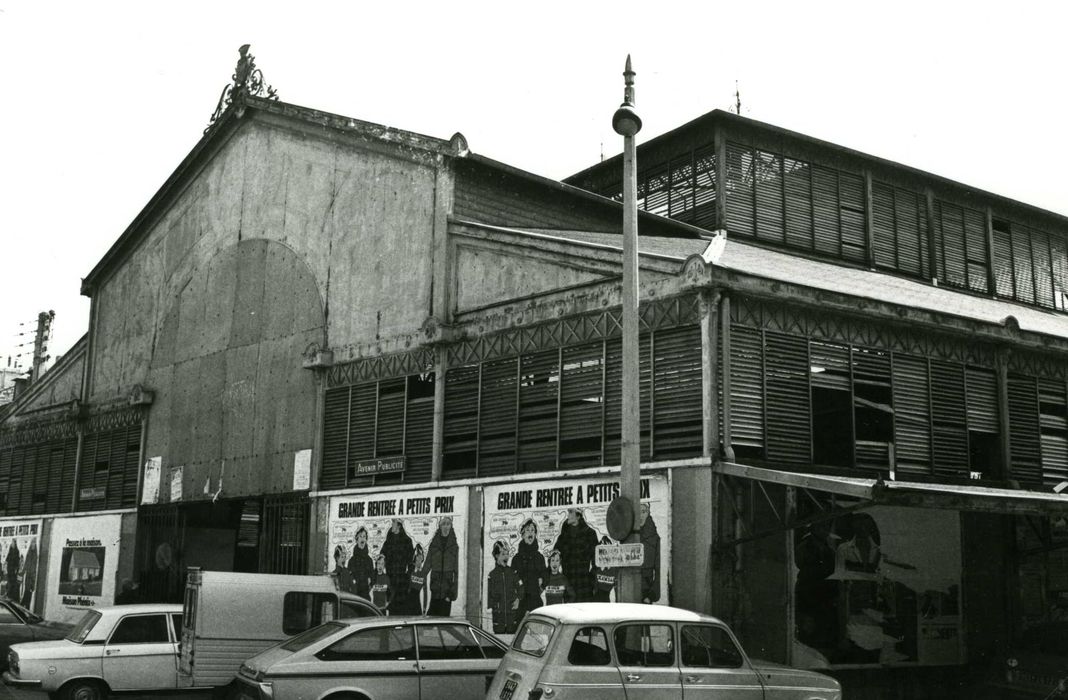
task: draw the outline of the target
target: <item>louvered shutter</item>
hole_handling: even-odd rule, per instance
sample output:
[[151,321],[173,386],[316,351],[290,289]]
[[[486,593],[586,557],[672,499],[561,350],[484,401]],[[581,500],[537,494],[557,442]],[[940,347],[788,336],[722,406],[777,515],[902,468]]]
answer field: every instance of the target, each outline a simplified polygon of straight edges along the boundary
[[842,255],[840,236],[837,171],[813,164],[812,173],[814,231],[815,251],[835,256]]
[[930,365],[934,471],[936,475],[957,478],[967,478],[970,465],[968,447],[964,367],[958,364],[931,360]]
[[686,156],[674,159],[670,163],[670,182],[668,212],[670,217],[682,221],[692,223],[694,212],[694,200],[693,165],[691,157],[688,153]]
[[731,440],[733,444],[764,449],[764,388],[763,343],[761,330],[735,325],[730,330],[731,373],[730,382],[731,408]]
[[559,356],[557,350],[521,355],[520,362],[518,462],[520,471],[541,471],[554,469],[556,465],[558,389],[559,385]]
[[[434,394],[424,389],[428,384],[416,374],[407,378],[408,389],[406,403],[404,453],[407,459],[407,467],[402,478],[405,483],[429,482],[432,476],[434,408]],[[417,384],[425,390],[421,393],[414,391]],[[428,386],[433,387],[433,381]]]
[[857,467],[884,470],[889,467],[890,455],[889,446],[893,439],[893,397],[891,387],[891,365],[890,354],[881,350],[866,348],[853,348],[851,355],[853,386],[855,450],[855,463]]
[[930,391],[927,359],[899,354],[893,354],[892,377],[895,418],[895,447],[896,469],[899,473],[926,474],[931,473],[931,426]]
[[603,377],[603,344],[601,342],[565,348],[562,352],[563,362],[560,385],[560,465],[573,468],[597,466],[601,465],[602,451]]
[[702,352],[700,328],[696,326],[685,326],[656,332],[653,338],[653,443],[654,457],[661,460],[701,455],[703,435],[702,412]]
[[694,198],[695,208],[692,223],[702,228],[711,229],[716,226],[715,204],[717,195],[717,190],[714,146],[695,150],[694,157],[696,173]]
[[394,457],[403,454],[405,420],[406,378],[395,378],[380,381],[377,412],[376,431],[376,457]]
[[969,430],[991,433],[999,433],[998,400],[998,393],[996,375],[993,371],[972,367],[968,367],[966,371],[967,387],[967,426]]
[[784,161],[785,197],[785,235],[787,244],[806,250],[813,250],[813,215],[811,166],[807,162],[786,157]]
[[8,499],[9,495],[13,453],[13,448],[5,447],[0,447],[0,495],[0,512],[6,512],[9,503]]
[[319,487],[324,490],[344,488],[345,484],[345,476],[348,434],[348,423],[350,388],[346,386],[326,390],[324,398],[322,453]]
[[767,332],[765,336],[765,362],[767,459],[774,463],[801,464],[810,462],[810,417],[808,344],[805,338]]
[[605,341],[605,453],[604,460],[606,465],[621,465],[622,365],[622,352],[621,339],[614,338]]
[[482,394],[479,421],[479,476],[497,476],[514,474],[516,465],[516,438],[518,357],[486,361],[482,366]]
[[863,263],[867,260],[867,244],[865,212],[865,186],[863,177],[840,171],[839,176],[839,213],[842,248],[842,254],[845,259]]
[[964,236],[967,255],[967,285],[969,289],[984,293],[988,292],[988,257],[985,214],[971,209],[963,209],[963,218]]
[[122,507],[130,507],[138,505],[137,500],[137,488],[140,469],[141,441],[141,429],[140,424],[130,426],[127,430],[126,441],[126,451],[122,482]]
[[967,257],[965,243],[963,211],[960,207],[940,201],[935,201],[935,218],[936,252],[938,256],[938,277],[942,284],[963,288],[967,288]]
[[922,277],[927,276],[927,248],[925,218],[925,199],[916,193],[900,189],[894,189],[894,208],[897,236],[898,269],[904,273]]
[[443,476],[451,479],[475,477],[477,462],[476,450],[478,435],[478,411],[480,370],[477,364],[449,369],[445,376],[443,443]]
[[894,194],[894,188],[879,182],[872,182],[872,197],[873,259],[876,267],[898,270],[897,249],[898,249]]
[[776,154],[756,150],[755,155],[755,180],[756,224],[757,238],[771,242],[780,243],[785,242],[784,225],[784,200],[782,170],[782,157]]
[[1035,303],[1035,295],[1034,274],[1032,265],[1030,232],[1026,227],[1013,225],[1012,230],[1012,249],[1016,299],[1026,303]]
[[1041,378],[1038,383],[1039,390],[1042,478],[1047,485],[1054,486],[1068,479],[1068,406],[1066,402],[1065,380]]
[[645,180],[645,196],[644,209],[648,212],[663,216],[668,216],[670,211],[669,193],[670,189],[670,172],[667,168],[661,167],[647,173]]
[[752,151],[747,147],[733,143],[727,143],[727,169],[726,206],[727,226],[730,233],[745,236],[755,236],[754,208],[755,204],[754,185],[754,161]]
[[1012,463],[1010,473],[1012,477],[1022,482],[1033,484],[1041,481],[1041,454],[1037,386],[1035,378],[1016,374],[1008,374],[1008,398],[1010,441],[1010,448]]
[[1068,286],[1068,252],[1065,240],[1057,235],[1051,235],[1049,239],[1050,243],[1053,293],[1053,304],[1055,309],[1065,310],[1066,306]]
[[996,292],[999,296],[1007,298],[1014,298],[1014,269],[1012,255],[1011,235],[1008,231],[1002,230],[995,226],[993,233],[993,257]]
[[1036,299],[1036,304],[1049,308],[1054,308],[1052,273],[1049,237],[1044,231],[1031,230],[1031,237]]
[[[374,459],[377,413],[377,383],[366,383],[351,387],[352,394],[351,398],[349,424],[347,470],[356,460]],[[374,476],[346,479],[346,485],[350,487],[359,487],[373,485]]]

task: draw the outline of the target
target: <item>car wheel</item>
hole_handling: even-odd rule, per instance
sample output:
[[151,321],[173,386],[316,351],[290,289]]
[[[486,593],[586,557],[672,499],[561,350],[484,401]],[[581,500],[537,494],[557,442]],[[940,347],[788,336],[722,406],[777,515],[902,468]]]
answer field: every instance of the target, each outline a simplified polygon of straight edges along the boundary
[[62,688],[59,695],[62,700],[105,700],[107,696],[107,692],[103,685],[96,681],[85,679],[71,681]]

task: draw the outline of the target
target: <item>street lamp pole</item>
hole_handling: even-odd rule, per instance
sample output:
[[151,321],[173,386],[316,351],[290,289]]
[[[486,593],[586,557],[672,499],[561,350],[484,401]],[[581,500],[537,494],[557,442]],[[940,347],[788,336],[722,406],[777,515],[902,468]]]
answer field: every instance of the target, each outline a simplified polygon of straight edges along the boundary
[[[628,54],[624,71],[625,85],[624,102],[614,114],[612,120],[614,130],[624,137],[623,213],[622,341],[622,414],[621,479],[621,495],[632,505],[633,515],[631,532],[626,541],[630,543],[639,541],[637,525],[640,521],[640,425],[638,259],[636,157],[635,135],[640,131],[642,123],[634,108],[634,74]],[[623,602],[641,602],[641,569],[637,567],[620,567],[618,583],[618,601]]]

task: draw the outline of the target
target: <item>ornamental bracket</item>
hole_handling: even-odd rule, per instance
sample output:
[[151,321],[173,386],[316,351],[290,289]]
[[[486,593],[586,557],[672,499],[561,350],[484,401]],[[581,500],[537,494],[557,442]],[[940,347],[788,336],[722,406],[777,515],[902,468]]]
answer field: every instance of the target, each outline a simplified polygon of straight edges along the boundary
[[262,72],[255,64],[255,57],[249,53],[250,44],[244,44],[239,49],[239,59],[231,79],[231,83],[225,86],[221,93],[216,107],[203,133],[207,133],[217,122],[232,104],[242,102],[244,98],[248,96],[263,98],[278,101],[277,90],[265,82]]

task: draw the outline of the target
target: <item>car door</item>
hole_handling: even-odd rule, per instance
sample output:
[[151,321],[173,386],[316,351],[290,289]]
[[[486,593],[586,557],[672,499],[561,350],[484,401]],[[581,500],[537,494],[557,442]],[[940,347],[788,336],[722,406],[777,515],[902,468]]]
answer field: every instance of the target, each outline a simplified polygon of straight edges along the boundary
[[415,624],[420,677],[420,697],[424,700],[439,698],[481,700],[485,695],[488,685],[499,664],[499,659],[487,659],[468,626],[461,623],[421,623]]
[[614,630],[613,639],[620,674],[627,700],[677,700],[681,693],[681,682],[679,668],[675,653],[675,634],[673,626],[668,623],[619,624]]
[[761,700],[763,696],[763,686],[756,672],[751,668],[727,629],[714,624],[682,624],[680,628],[680,665],[684,700],[711,700],[726,697],[741,700]]
[[555,664],[543,670],[541,678],[551,682],[558,683],[583,700],[620,700],[625,695],[619,671],[612,659],[608,635],[604,626],[586,626],[577,629],[570,627],[562,628],[561,644],[566,642],[567,636],[573,634],[568,649],[566,664]]
[[148,613],[125,615],[115,627],[105,644],[102,663],[104,679],[113,690],[131,690],[176,688],[177,683],[176,642],[172,637],[168,615],[164,613]]
[[[319,663],[300,668],[292,679],[293,697],[315,697],[323,693],[339,690],[357,691],[376,700],[410,700],[419,698],[419,678],[413,632],[409,625],[387,624],[360,629],[314,654]],[[288,680],[282,681],[285,672],[278,672],[277,690],[289,690]],[[277,697],[289,697],[288,693],[280,692]]]
[[34,630],[6,604],[0,603],[0,667],[7,668],[7,655],[11,645],[22,642],[34,641]]

